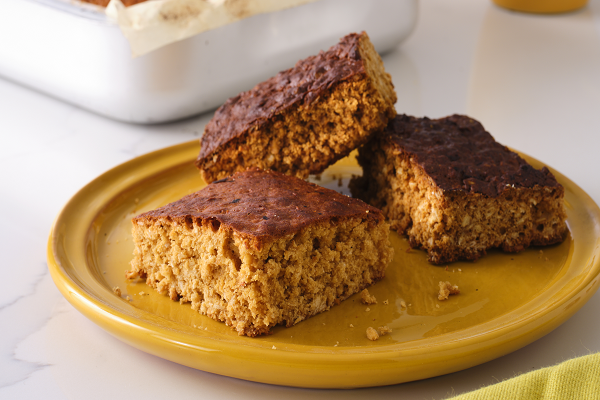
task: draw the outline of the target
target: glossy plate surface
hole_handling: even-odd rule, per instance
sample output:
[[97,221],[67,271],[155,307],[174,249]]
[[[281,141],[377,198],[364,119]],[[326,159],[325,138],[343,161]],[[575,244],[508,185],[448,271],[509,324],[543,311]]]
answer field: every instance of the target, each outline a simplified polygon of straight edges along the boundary
[[[189,304],[179,304],[141,283],[128,282],[124,275],[132,258],[131,217],[173,201],[206,185],[192,164],[199,151],[199,143],[193,141],[145,155],[110,170],[87,185],[68,202],[56,220],[49,239],[48,260],[53,279],[66,299],[95,323],[130,345],[163,358],[201,370],[258,382],[314,388],[341,388],[386,385],[431,377],[464,369],[493,359],[520,348],[550,332],[571,316],[589,299],[599,286],[600,256],[600,211],[591,198],[567,178],[553,171],[564,187],[570,235],[562,244],[545,248],[531,248],[516,255],[493,251],[476,262],[458,262],[443,266],[430,265],[423,251],[410,250],[406,240],[393,232],[391,237],[396,252],[385,279],[369,288],[379,303],[366,307],[356,295],[330,310],[290,328],[277,327],[270,336],[256,338],[240,337],[228,327],[192,311]],[[352,174],[361,174],[354,158],[346,158],[329,168],[316,183],[347,193],[347,184]],[[437,301],[438,282],[444,280],[460,286],[461,293],[445,301]],[[394,332],[373,342],[366,339],[366,328],[386,325]],[[523,156],[536,167],[542,167],[536,160]],[[119,286],[122,296],[114,295],[112,288]]]

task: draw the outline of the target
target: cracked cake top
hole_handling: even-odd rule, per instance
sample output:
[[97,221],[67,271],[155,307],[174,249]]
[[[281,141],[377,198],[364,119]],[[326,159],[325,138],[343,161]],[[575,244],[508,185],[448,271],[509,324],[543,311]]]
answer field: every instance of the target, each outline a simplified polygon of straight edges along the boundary
[[495,140],[478,121],[463,115],[454,115],[439,119],[419,118],[399,114],[388,126],[384,132],[388,139],[402,150],[410,154],[441,189],[445,191],[459,191],[480,193],[490,197],[496,197],[507,187],[522,188],[530,188],[537,185],[552,187],[560,186],[552,174],[545,166],[540,170],[535,169],[517,154]]
[[333,219],[359,217],[377,225],[385,219],[379,210],[361,201],[297,178],[272,171],[265,171],[258,168],[251,168],[243,172],[239,172],[229,177],[213,182],[197,192],[186,196],[177,201],[135,217],[133,221],[154,220],[165,218],[190,224],[196,219],[212,221],[214,227],[218,227],[222,224],[245,236],[249,236],[263,243],[274,237],[280,237],[297,231],[312,224]]

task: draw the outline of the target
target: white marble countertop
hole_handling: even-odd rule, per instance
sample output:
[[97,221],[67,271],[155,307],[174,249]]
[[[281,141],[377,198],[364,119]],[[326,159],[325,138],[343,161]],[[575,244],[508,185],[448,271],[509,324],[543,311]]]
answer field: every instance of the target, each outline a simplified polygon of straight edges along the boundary
[[[0,78],[0,207],[3,211],[1,237],[3,288],[0,293],[0,399],[47,399],[194,398],[361,398],[370,395],[385,398],[438,399],[470,390],[578,356],[600,351],[600,293],[596,293],[571,319],[545,337],[513,353],[471,369],[423,381],[372,389],[323,391],[280,387],[243,381],[194,370],[138,351],[108,334],[73,308],[59,293],[49,275],[46,260],[46,245],[52,222],[66,201],[80,188],[106,170],[149,151],[198,138],[211,114],[175,123],[153,126],[132,125],[111,121]],[[600,203],[600,185],[596,174],[600,171],[600,10],[600,0],[594,0],[583,10],[565,15],[542,16],[513,13],[498,8],[484,0],[422,0],[419,21],[415,33],[396,50],[384,56],[385,67],[392,75],[398,94],[397,111],[420,116],[438,117],[461,112],[479,119],[498,141],[533,156],[563,173]]]

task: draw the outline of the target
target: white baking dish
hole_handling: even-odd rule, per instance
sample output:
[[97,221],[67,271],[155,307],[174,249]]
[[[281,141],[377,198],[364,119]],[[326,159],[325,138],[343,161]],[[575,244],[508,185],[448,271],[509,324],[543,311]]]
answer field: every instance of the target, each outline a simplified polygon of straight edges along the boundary
[[366,30],[380,53],[395,47],[410,34],[415,25],[417,14],[417,0],[323,0],[269,14],[257,15],[169,45],[132,60],[129,45],[117,25],[108,20],[101,9],[85,5],[72,4],[59,0],[1,0],[0,8],[0,75],[63,100],[114,119],[138,123],[156,123],[183,118],[215,108],[227,99],[284,69],[291,67],[298,60],[331,46],[347,33]]

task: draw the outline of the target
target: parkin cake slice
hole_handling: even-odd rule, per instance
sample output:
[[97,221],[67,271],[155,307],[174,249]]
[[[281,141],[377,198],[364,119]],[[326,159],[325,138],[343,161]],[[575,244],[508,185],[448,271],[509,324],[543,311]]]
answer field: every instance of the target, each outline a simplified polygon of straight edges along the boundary
[[300,61],[293,68],[286,70],[229,100],[215,112],[213,119],[208,123],[201,139],[201,150],[196,164],[206,182],[212,182],[253,166],[274,170],[304,179],[310,174],[320,174],[326,168],[364,143],[377,131],[381,131],[396,114],[394,106],[396,97],[390,75],[385,72],[383,62],[371,43],[367,33],[349,34],[327,51]]
[[561,242],[567,235],[566,215],[564,204],[564,189],[546,167],[537,170],[516,154],[494,140],[478,121],[463,115],[454,115],[436,120],[398,115],[380,135],[359,150],[358,161],[363,168],[364,176],[354,179],[350,184],[353,195],[380,209],[389,219],[393,230],[408,235],[411,246],[426,249],[430,262],[438,264],[461,260],[475,260],[485,254],[487,249],[500,248],[506,252],[517,252],[532,245],[548,245]]
[[145,278],[148,285],[176,300],[190,302],[193,309],[218,321],[223,321],[241,335],[254,336],[269,333],[274,326],[281,324],[289,327],[329,308],[384,277],[385,270],[394,255],[389,240],[389,227],[380,211],[358,200],[284,174],[254,168],[214,182],[197,192],[165,206],[133,218],[134,258],[127,276]]

